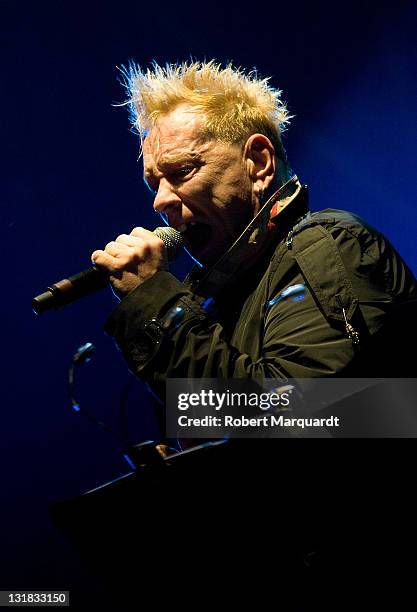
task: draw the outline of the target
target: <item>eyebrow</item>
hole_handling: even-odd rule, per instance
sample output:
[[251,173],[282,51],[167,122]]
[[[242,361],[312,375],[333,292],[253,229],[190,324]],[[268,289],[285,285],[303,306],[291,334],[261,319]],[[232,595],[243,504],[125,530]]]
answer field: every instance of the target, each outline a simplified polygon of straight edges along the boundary
[[197,153],[184,152],[180,153],[176,153],[172,153],[162,154],[159,158],[157,163],[157,167],[162,167],[166,166],[175,165],[179,163],[188,163],[193,162],[193,163],[201,161],[201,155]]
[[[204,164],[202,155],[199,153],[185,152],[179,153],[174,152],[162,154],[159,158],[157,164],[155,164],[157,168],[166,168],[181,163],[193,163],[196,165],[202,165]],[[144,168],[143,180],[148,189],[153,193],[155,193],[155,189],[153,189],[149,182],[149,178],[155,177],[155,173],[153,167]]]

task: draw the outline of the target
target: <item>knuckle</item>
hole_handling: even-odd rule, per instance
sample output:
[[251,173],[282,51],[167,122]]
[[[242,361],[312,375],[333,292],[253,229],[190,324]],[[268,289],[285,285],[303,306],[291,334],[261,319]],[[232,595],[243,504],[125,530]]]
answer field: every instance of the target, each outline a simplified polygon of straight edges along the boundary
[[133,236],[137,236],[143,233],[143,228],[138,226],[138,227],[133,228],[132,232],[131,230],[131,235]]
[[118,257],[118,260],[117,258],[113,264],[112,263],[112,268],[117,271],[118,271],[122,270],[125,266],[125,265]]

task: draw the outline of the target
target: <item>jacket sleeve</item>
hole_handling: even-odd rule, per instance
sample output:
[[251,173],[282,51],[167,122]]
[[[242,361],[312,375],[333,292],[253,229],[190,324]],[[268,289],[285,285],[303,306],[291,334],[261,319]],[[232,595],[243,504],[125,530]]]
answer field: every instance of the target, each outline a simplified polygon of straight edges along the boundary
[[[313,256],[317,281],[324,282],[320,299],[316,290],[302,274],[295,255],[284,248],[282,258],[276,256],[270,271],[265,299],[255,300],[255,308],[262,309],[259,328],[248,332],[258,334],[255,357],[239,350],[239,341],[233,342],[227,335],[219,322],[211,318],[202,305],[202,300],[192,293],[169,272],[160,271],[122,300],[109,319],[105,329],[116,341],[133,372],[148,383],[160,397],[164,396],[165,378],[232,378],[261,379],[313,378],[339,374],[358,362],[357,350],[348,336],[344,325],[329,321],[319,300],[333,299],[336,262],[330,260],[331,254],[324,262],[322,251],[308,252],[309,262]],[[348,278],[358,302],[356,313],[361,326],[362,338],[370,337],[381,328],[393,306],[417,294],[415,279],[395,250],[383,236],[351,217],[346,221],[333,218],[327,228],[341,257]],[[305,284],[302,299],[278,299],[288,285]],[[366,366],[366,359],[361,362]]]
[[[306,287],[302,300],[296,302],[284,301],[272,307],[266,312],[260,340],[261,345],[260,356],[257,360],[247,354],[240,352],[226,336],[220,323],[212,320],[196,297],[168,272],[159,272],[123,299],[108,321],[105,331],[114,337],[133,372],[148,383],[159,396],[163,399],[166,378],[237,378],[256,379],[275,378],[284,380],[288,378],[328,376],[344,368],[353,356],[352,344],[340,331],[330,326]],[[171,312],[180,313],[179,322],[172,321]],[[295,276],[291,282],[302,282],[301,276]],[[163,327],[167,319],[171,321],[171,326]],[[281,291],[284,287],[277,287],[275,292]]]

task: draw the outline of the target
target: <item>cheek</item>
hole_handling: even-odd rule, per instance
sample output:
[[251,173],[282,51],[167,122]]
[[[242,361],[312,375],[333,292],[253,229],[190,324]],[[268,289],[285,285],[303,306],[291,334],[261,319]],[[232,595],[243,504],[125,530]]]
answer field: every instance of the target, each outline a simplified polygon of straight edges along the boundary
[[219,217],[224,225],[229,228],[239,227],[249,221],[251,217],[251,187],[248,179],[242,171],[240,166],[233,165],[216,171],[202,167],[197,175],[183,184],[177,194],[182,198],[184,205],[192,211],[210,210],[214,218]]
[[210,173],[200,170],[200,172],[194,177],[182,185],[178,193],[184,200],[184,204],[188,202],[192,205],[197,205],[217,204],[217,192],[219,189],[219,185],[215,178]]
[[241,199],[244,192],[243,185],[243,178],[241,173],[238,174],[229,168],[226,168],[221,171],[204,173],[206,174],[201,177],[202,193],[205,200],[209,200],[212,205],[219,209],[225,209],[230,207],[235,202]]
[[217,182],[218,187],[226,201],[246,200],[250,194],[250,182],[249,178],[246,174],[244,169],[240,163],[234,163],[229,166],[226,166],[222,174],[221,179]]

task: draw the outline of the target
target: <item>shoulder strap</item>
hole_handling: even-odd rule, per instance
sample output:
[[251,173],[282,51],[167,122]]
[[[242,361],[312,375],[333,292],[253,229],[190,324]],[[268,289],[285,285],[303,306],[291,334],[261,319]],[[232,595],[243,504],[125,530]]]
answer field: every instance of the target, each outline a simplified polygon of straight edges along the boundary
[[356,332],[349,323],[354,314],[359,302],[338,249],[330,232],[321,225],[329,217],[316,214],[308,216],[297,224],[290,232],[287,237],[287,246],[292,252],[309,287],[327,319],[334,322],[345,324],[348,335],[353,339],[351,334]]

